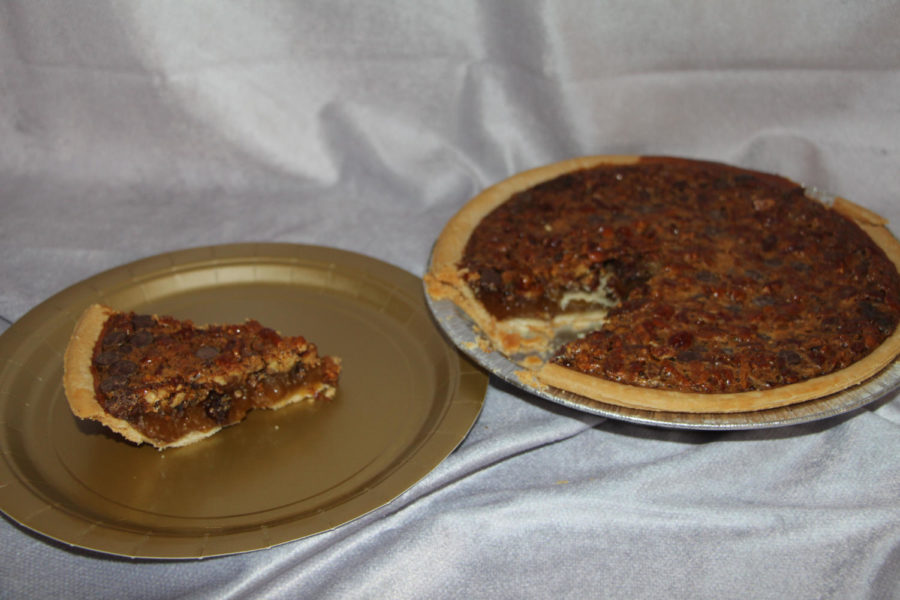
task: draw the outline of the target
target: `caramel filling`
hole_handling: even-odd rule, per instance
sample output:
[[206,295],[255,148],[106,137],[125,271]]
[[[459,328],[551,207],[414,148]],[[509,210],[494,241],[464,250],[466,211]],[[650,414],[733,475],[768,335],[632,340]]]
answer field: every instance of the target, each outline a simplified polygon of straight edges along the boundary
[[94,350],[92,365],[96,396],[107,413],[128,423],[147,437],[158,442],[172,443],[190,433],[208,431],[241,422],[252,409],[277,407],[289,400],[329,398],[333,395],[340,371],[340,363],[329,357],[318,358],[315,347],[299,337],[285,338],[252,320],[243,324],[196,328],[190,323],[164,317],[115,313],[107,322]]
[[175,406],[171,406],[157,412],[141,412],[126,419],[147,437],[166,442],[172,442],[191,432],[200,432],[241,422],[252,409],[277,407],[283,400],[295,394],[301,394],[306,398],[320,400],[328,395],[322,384],[326,378],[324,366],[310,372],[303,369],[261,377],[253,383],[240,384],[220,389],[197,390],[191,398],[187,398]]

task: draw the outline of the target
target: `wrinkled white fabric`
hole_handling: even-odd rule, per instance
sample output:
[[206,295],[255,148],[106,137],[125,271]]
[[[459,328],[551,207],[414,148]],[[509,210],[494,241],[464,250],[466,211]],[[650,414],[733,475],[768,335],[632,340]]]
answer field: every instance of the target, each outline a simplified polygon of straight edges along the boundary
[[[578,155],[609,153],[669,154],[718,160],[778,173],[861,203],[900,224],[900,4],[893,2],[663,2],[435,2],[68,2],[43,0],[0,4],[0,331],[54,293],[95,273],[149,255],[194,246],[249,241],[276,241],[326,245],[363,253],[421,275],[432,243],[447,219],[477,191],[520,170]],[[390,504],[332,531],[258,552],[201,561],[167,562],[117,560],[71,549],[0,520],[0,598],[553,598],[900,598],[900,405],[895,394],[849,415],[786,429],[721,433],[664,430],[608,420],[557,407],[492,379],[482,413],[465,442],[429,475]]]

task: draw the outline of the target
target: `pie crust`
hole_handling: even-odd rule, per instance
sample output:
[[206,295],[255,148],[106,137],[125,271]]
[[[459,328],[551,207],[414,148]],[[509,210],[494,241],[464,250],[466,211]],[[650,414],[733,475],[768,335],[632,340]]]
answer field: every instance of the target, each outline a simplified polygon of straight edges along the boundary
[[[550,319],[532,318],[496,319],[479,300],[463,278],[464,273],[460,268],[468,240],[483,218],[513,195],[564,174],[601,165],[629,165],[644,161],[669,160],[664,158],[623,155],[606,155],[575,158],[522,172],[496,184],[480,193],[463,206],[446,225],[436,241],[425,280],[427,292],[434,300],[452,300],[474,323],[479,333],[487,339],[491,347],[529,370],[522,381],[531,384],[536,380],[541,384],[569,391],[591,399],[615,405],[657,411],[699,413],[720,413],[753,411],[783,406],[835,394],[867,380],[892,363],[900,352],[900,326],[870,354],[847,367],[822,376],[774,388],[730,393],[699,393],[659,389],[619,383],[549,362],[547,352],[561,326],[582,330],[603,320],[600,314],[581,315],[555,317]],[[831,208],[856,222],[883,251],[900,272],[900,244],[887,228],[885,218],[842,198],[835,198]]]
[[[108,321],[119,313],[109,307],[95,304],[88,307],[77,321],[65,353],[63,383],[70,409],[76,417],[96,421],[135,444],[147,443],[160,449],[185,446],[215,434],[224,427],[235,424],[243,419],[247,411],[257,408],[277,409],[303,400],[329,399],[335,396],[337,375],[340,369],[340,360],[334,357],[318,358],[315,346],[300,338],[282,338],[270,330],[271,335],[279,338],[279,349],[266,348],[256,361],[256,368],[262,361],[265,374],[259,377],[274,377],[301,363],[312,369],[321,367],[324,375],[313,375],[309,380],[291,387],[284,395],[274,394],[244,411],[238,416],[180,434],[175,440],[156,437],[140,429],[127,419],[114,415],[104,405],[98,375],[97,358]],[[178,373],[179,381],[195,380],[199,389],[203,379],[203,390],[224,389],[213,380],[228,381],[226,385],[240,386],[243,382],[237,379],[248,375],[239,371],[246,368],[248,361],[243,360],[236,364],[232,363],[228,366],[216,365],[211,361],[206,373]],[[151,400],[146,394],[139,410],[147,413],[164,411],[163,402]],[[189,322],[177,322],[182,326],[195,332],[203,332],[208,327],[196,326]],[[177,356],[172,356],[173,363],[178,362]],[[177,413],[173,413],[172,418],[177,418]]]

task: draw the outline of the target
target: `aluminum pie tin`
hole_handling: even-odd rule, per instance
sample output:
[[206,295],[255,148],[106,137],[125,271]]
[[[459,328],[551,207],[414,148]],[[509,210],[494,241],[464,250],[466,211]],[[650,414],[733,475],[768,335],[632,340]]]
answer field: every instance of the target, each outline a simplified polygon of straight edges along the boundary
[[[372,258],[336,249],[289,244],[237,244],[184,250],[148,258],[96,275],[57,294],[20,318],[0,338],[0,510],[25,528],[74,547],[133,558],[190,559],[259,550],[332,529],[390,502],[426,475],[460,444],[480,413],[489,377],[446,341],[431,317],[418,277]],[[63,353],[76,319],[86,306],[99,301],[118,309],[172,315],[202,323],[239,322],[251,317],[288,335],[302,335],[317,344],[321,353],[342,356],[343,366],[339,392],[333,401],[313,407],[298,405],[275,411],[254,411],[245,421],[196,444],[162,451],[129,443],[92,422],[77,420],[69,411],[61,383]]]
[[896,360],[878,374],[859,385],[829,396],[781,407],[755,411],[728,413],[694,413],[645,410],[605,403],[557,388],[536,383],[533,377],[520,378],[520,374],[528,368],[518,363],[525,361],[514,360],[491,348],[490,343],[477,326],[454,302],[445,299],[435,300],[426,292],[426,301],[439,326],[453,343],[474,361],[495,376],[516,387],[548,401],[583,412],[638,424],[669,428],[699,430],[743,430],[781,427],[813,422],[844,414],[863,407],[884,397],[900,388],[900,361]]

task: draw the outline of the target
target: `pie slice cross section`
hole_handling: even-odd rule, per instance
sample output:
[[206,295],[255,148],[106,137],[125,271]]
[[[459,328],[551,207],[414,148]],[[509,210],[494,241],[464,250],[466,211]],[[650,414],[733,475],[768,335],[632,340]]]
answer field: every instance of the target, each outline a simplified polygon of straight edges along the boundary
[[197,442],[243,420],[252,409],[278,409],[293,403],[326,401],[335,397],[341,369],[339,357],[319,356],[317,346],[301,336],[286,337],[252,319],[238,324],[202,325],[168,316],[119,311],[96,303],[85,310],[77,322],[64,355],[64,390],[74,416],[98,422],[132,442],[162,448],[180,447]]

